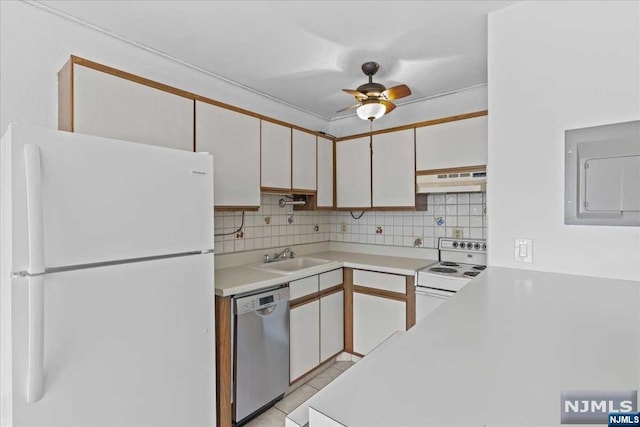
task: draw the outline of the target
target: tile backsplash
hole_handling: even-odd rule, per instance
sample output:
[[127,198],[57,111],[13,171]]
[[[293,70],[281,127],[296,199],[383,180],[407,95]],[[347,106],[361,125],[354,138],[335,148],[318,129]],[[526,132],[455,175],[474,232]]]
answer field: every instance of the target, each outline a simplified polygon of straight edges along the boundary
[[[462,238],[486,238],[486,200],[485,193],[477,193],[435,194],[428,194],[426,210],[412,211],[368,211],[359,219],[354,219],[350,212],[332,212],[330,224],[330,241],[400,246],[437,248],[437,237],[454,237],[454,229],[459,228],[462,232]],[[355,217],[359,216],[360,212],[353,212]]]
[[[453,237],[457,228],[464,238],[486,238],[487,223],[486,216],[486,193],[428,194],[426,210],[414,211],[367,211],[359,219],[355,219],[350,212],[336,211],[296,211],[292,214],[287,213],[289,208],[279,208],[278,201],[285,196],[262,194],[260,211],[245,213],[243,232],[235,232],[242,224],[242,212],[215,213],[215,236],[216,253],[226,253],[278,247],[290,245],[331,241],[414,247],[437,248],[437,237]],[[353,212],[357,218],[361,212]]]
[[330,215],[334,212],[326,211],[294,211],[292,215],[287,213],[290,207],[279,208],[279,200],[287,197],[280,195],[262,194],[261,199],[261,207],[257,212],[245,211],[243,232],[236,232],[242,223],[242,212],[227,212],[215,213],[215,253],[224,253],[262,249],[299,244],[329,241],[329,231]]

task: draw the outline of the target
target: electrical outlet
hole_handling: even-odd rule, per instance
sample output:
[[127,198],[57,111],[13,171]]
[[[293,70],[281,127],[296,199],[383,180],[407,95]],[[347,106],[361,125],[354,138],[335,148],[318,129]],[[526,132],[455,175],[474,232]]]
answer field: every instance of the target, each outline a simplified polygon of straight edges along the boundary
[[347,232],[347,224],[344,222],[343,221],[340,225],[340,232],[343,234]]
[[454,227],[452,231],[453,231],[453,238],[457,239],[461,239],[464,238],[463,231],[463,229],[458,227]]

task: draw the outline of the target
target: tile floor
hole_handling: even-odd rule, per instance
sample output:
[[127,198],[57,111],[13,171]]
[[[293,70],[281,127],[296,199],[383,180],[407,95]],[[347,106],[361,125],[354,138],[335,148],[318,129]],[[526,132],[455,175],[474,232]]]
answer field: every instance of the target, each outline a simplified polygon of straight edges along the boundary
[[278,402],[274,406],[246,425],[246,427],[283,427],[285,422],[286,415],[292,411],[352,366],[355,362],[345,361],[339,361],[333,363],[330,367],[322,371],[288,393],[283,399]]

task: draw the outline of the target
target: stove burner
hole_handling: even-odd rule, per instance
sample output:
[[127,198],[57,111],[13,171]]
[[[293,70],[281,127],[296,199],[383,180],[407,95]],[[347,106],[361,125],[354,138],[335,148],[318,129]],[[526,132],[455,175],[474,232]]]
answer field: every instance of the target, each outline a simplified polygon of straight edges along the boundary
[[468,271],[463,274],[466,276],[474,277],[476,276],[481,273],[477,271]]
[[459,267],[460,265],[456,263],[452,262],[448,262],[444,261],[445,262],[440,262],[440,265],[446,267]]
[[447,274],[455,273],[458,271],[452,268],[440,267],[433,267],[435,268],[431,268],[428,270],[433,272],[440,273],[449,273]]
[[486,266],[478,265],[477,266],[473,266],[473,269],[476,270],[482,271],[486,269]]

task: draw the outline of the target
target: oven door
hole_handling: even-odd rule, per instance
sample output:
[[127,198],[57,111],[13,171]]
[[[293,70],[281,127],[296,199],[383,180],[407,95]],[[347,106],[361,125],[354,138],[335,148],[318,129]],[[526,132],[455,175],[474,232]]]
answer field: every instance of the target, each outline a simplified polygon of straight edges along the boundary
[[421,321],[425,317],[434,310],[446,300],[455,294],[455,292],[447,291],[420,286],[416,286],[416,323]]

